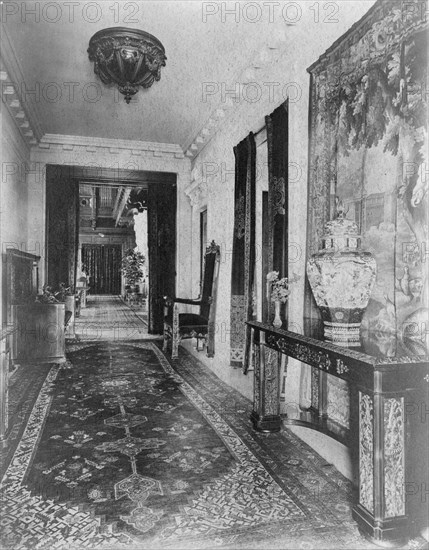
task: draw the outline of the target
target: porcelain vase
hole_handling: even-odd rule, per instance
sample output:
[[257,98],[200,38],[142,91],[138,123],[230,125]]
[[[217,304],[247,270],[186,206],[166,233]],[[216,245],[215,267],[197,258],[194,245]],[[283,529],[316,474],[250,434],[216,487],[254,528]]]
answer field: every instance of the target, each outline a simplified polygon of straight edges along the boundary
[[281,302],[277,300],[277,301],[274,302],[275,310],[275,314],[273,322],[273,326],[276,328],[281,328],[282,324],[282,322],[280,314]]
[[368,304],[376,276],[376,263],[372,254],[361,249],[361,237],[358,233],[357,225],[343,216],[339,216],[334,220],[328,222],[325,226],[321,249],[310,257],[307,263],[307,276],[317,305],[320,309],[324,326],[324,335],[327,340],[339,345],[350,347],[360,346],[360,328],[364,312]]

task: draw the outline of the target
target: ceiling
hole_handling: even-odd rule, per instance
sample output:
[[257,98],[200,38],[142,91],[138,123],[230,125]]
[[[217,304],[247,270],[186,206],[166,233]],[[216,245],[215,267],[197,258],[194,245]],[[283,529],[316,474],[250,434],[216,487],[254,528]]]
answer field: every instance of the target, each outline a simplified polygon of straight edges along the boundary
[[[230,83],[266,45],[267,33],[271,36],[275,28],[263,22],[256,24],[230,16],[222,18],[220,12],[203,20],[203,6],[215,3],[195,1],[152,1],[114,2],[109,1],[89,2],[81,0],[67,3],[58,11],[61,2],[50,2],[49,11],[42,12],[43,2],[28,1],[24,4],[16,2],[19,12],[8,17],[7,32],[28,89],[40,86],[40,98],[35,103],[33,94],[27,95],[40,122],[42,134],[59,134],[179,144],[185,151],[220,102],[220,94],[202,101],[202,83]],[[128,106],[115,87],[107,88],[96,77],[87,53],[89,40],[98,30],[113,26],[140,28],[157,37],[164,45],[167,57],[166,67],[162,69],[161,80],[146,90],[141,89]],[[90,84],[96,82],[102,94],[98,101],[93,101],[97,89]],[[39,22],[31,11],[39,9]],[[66,4],[75,5],[71,16]]]
[[101,184],[94,182],[79,183],[79,227],[81,231],[90,230],[95,230],[99,228],[108,229],[127,228],[134,225],[134,215],[135,215],[147,208],[147,186],[133,186]]

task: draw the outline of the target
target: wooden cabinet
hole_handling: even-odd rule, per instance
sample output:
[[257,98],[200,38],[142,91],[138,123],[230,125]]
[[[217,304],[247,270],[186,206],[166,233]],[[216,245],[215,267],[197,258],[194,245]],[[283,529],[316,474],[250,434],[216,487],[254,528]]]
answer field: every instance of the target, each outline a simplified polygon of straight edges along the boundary
[[65,303],[49,304],[32,303],[23,305],[12,305],[12,322],[16,330],[13,338],[12,359],[14,363],[28,363],[32,362],[39,363],[65,362],[65,336],[64,331]]

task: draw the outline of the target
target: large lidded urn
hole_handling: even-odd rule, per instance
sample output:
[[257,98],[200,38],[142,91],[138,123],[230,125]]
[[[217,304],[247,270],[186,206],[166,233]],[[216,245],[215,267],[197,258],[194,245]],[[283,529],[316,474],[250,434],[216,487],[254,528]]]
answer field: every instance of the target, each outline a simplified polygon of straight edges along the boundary
[[359,332],[364,311],[368,304],[376,276],[376,261],[370,252],[362,251],[360,247],[361,240],[356,223],[345,218],[345,214],[341,203],[337,203],[337,209],[336,218],[325,225],[325,233],[322,238],[322,248],[310,257],[307,263],[307,275],[317,306],[320,308],[324,325],[324,335],[326,339],[338,345],[351,347],[360,345]]

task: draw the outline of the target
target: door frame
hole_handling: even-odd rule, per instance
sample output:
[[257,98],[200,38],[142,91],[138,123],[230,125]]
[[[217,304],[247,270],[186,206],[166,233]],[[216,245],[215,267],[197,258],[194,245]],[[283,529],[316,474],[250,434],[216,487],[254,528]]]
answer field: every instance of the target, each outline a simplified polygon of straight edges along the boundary
[[[139,170],[131,170],[115,168],[99,167],[90,167],[70,165],[62,165],[47,163],[46,168],[45,211],[45,248],[46,252],[45,269],[47,279],[49,260],[49,234],[48,215],[49,209],[47,193],[48,185],[52,182],[59,182],[64,181],[67,185],[78,186],[81,181],[110,185],[118,185],[147,188],[151,185],[157,185],[168,184],[173,185],[177,188],[177,174],[173,172],[163,172]],[[174,286],[176,285],[177,253],[177,235],[178,219],[177,198],[176,196],[175,213],[176,226],[175,224],[176,237],[174,259],[174,264],[172,267],[172,276],[174,279]],[[75,254],[74,269],[76,278],[77,256],[78,247],[76,247]],[[149,300],[151,295],[151,281],[149,277]]]

